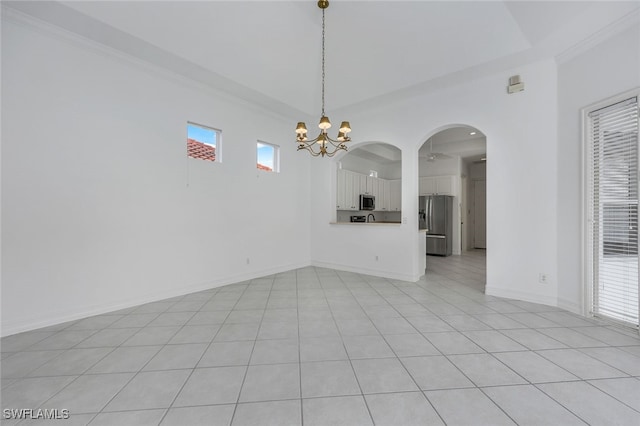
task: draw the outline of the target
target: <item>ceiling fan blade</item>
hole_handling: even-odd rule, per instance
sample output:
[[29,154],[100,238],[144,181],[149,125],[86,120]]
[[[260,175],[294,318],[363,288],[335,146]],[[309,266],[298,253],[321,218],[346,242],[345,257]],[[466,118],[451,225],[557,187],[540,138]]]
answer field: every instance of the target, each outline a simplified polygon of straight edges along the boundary
[[432,157],[435,159],[449,159],[454,158],[446,154],[442,153],[432,153],[431,156]]

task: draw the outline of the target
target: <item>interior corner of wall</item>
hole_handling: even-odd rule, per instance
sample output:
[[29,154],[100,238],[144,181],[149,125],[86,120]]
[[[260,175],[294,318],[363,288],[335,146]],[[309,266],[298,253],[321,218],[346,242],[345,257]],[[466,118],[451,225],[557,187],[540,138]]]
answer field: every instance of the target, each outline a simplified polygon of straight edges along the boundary
[[585,315],[585,313],[582,304],[575,301],[559,297],[558,299],[557,306],[560,308],[579,315]]
[[491,296],[534,303],[557,307],[558,305],[558,301],[557,297],[543,295],[535,293],[494,286],[487,283],[485,289],[485,294]]

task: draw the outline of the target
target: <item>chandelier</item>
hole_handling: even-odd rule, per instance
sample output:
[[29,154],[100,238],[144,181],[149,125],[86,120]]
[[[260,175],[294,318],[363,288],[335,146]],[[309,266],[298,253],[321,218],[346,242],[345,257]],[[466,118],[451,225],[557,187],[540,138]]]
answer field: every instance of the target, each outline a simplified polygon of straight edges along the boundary
[[307,136],[307,129],[304,122],[298,122],[296,129],[297,140],[298,144],[298,150],[307,149],[312,156],[326,156],[331,157],[336,154],[339,150],[347,150],[345,143],[351,140],[348,134],[351,130],[350,125],[348,121],[343,121],[340,126],[338,134],[335,140],[329,137],[327,131],[331,126],[329,119],[325,114],[325,10],[329,5],[329,0],[319,0],[317,4],[322,11],[322,110],[319,125],[320,133],[315,139],[309,140]]

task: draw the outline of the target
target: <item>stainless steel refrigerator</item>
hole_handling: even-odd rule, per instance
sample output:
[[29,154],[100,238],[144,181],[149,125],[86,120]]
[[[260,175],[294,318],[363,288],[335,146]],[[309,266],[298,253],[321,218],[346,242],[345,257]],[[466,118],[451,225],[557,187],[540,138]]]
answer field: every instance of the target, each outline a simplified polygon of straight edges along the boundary
[[452,254],[453,207],[453,196],[434,195],[432,196],[419,196],[419,223],[420,229],[426,229],[426,254],[435,255],[448,256]]

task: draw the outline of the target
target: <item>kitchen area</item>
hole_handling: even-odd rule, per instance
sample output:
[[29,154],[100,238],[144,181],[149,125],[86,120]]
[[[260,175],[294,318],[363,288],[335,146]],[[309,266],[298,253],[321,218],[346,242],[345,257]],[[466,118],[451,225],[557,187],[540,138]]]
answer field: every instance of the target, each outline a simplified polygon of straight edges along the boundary
[[371,225],[397,225],[401,223],[402,193],[401,166],[401,151],[392,145],[377,143],[353,149],[344,156],[339,163],[337,172],[336,205],[336,223]]
[[[418,229],[424,240],[424,253],[429,256],[443,256],[460,255],[464,251],[485,248],[484,238],[480,235],[485,232],[484,205],[485,193],[478,190],[484,182],[485,174],[477,172],[486,170],[486,137],[476,129],[465,126],[444,130],[430,137],[419,150],[419,176],[417,200],[417,215]],[[353,148],[338,161],[336,183],[336,224],[365,225],[400,225],[404,219],[402,212],[402,174],[401,151],[392,145],[380,143],[375,143]]]
[[484,235],[486,231],[485,209],[486,191],[481,191],[485,184],[486,174],[486,136],[478,129],[468,126],[458,126],[441,131],[428,138],[419,150],[419,196],[418,209],[419,229],[426,233],[426,255],[431,256],[443,256],[460,255],[467,250],[484,249],[486,245]]

